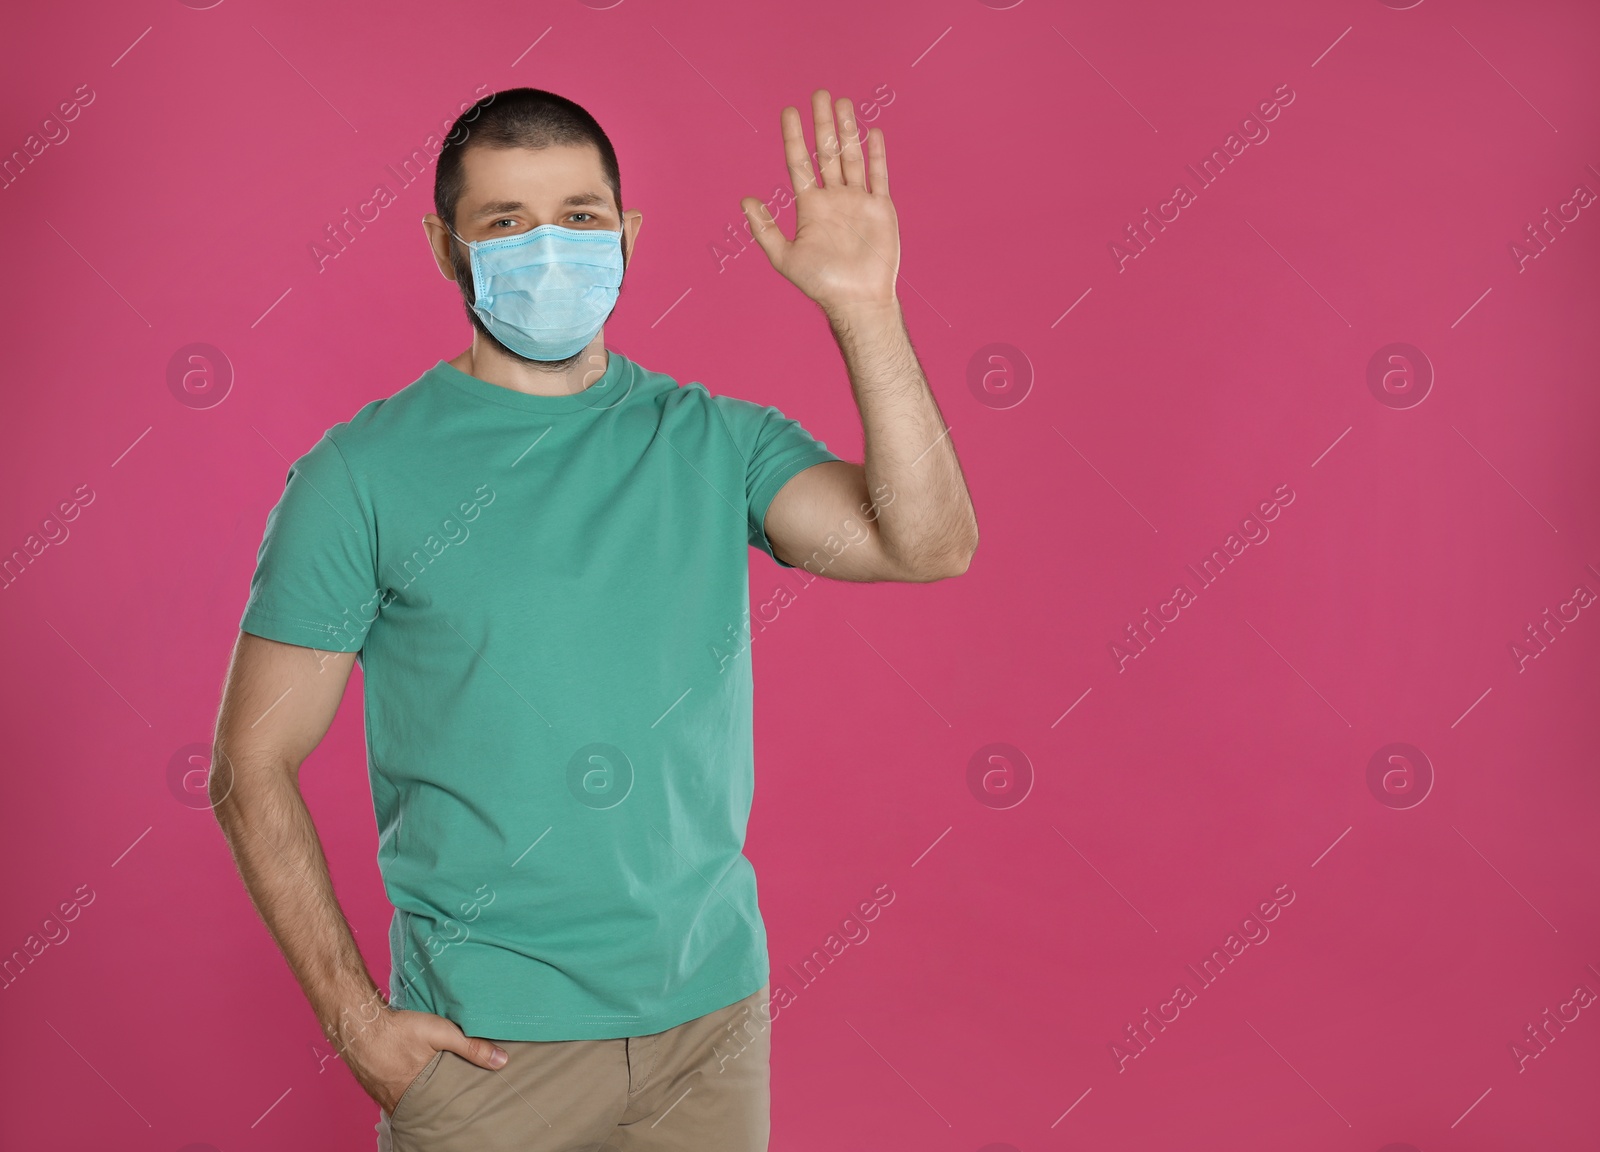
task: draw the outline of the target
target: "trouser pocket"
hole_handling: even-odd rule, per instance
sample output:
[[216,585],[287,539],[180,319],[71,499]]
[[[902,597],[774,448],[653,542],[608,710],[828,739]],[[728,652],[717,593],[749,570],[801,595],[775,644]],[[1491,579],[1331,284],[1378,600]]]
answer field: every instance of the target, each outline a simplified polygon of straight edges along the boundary
[[441,1050],[435,1052],[434,1056],[412,1080],[398,1101],[390,1118],[392,1122],[403,1122],[404,1116],[415,1108],[418,1098],[432,1079],[441,1061],[446,1053]]

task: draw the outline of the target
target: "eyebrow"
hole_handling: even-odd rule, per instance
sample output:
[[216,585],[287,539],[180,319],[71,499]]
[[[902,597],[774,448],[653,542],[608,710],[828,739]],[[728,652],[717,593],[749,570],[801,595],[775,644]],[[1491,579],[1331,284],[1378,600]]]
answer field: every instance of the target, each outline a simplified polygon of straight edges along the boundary
[[[476,219],[508,213],[526,211],[527,207],[523,202],[506,200],[488,203],[475,212],[471,218]],[[610,200],[594,191],[568,196],[562,202],[562,206],[577,207],[594,206],[609,207]]]

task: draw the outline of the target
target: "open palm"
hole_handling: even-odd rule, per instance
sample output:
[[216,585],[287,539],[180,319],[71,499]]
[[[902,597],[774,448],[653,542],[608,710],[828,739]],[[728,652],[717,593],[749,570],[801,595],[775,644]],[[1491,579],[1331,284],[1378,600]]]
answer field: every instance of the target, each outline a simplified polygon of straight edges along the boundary
[[786,162],[795,196],[797,219],[794,240],[786,239],[759,198],[746,196],[741,202],[753,234],[776,270],[829,313],[859,305],[883,305],[893,303],[899,263],[899,239],[896,213],[889,195],[883,132],[878,128],[869,129],[864,157],[853,106],[847,98],[833,102],[824,88],[812,93],[818,173],[814,175],[799,111],[792,106],[783,108],[781,122]]

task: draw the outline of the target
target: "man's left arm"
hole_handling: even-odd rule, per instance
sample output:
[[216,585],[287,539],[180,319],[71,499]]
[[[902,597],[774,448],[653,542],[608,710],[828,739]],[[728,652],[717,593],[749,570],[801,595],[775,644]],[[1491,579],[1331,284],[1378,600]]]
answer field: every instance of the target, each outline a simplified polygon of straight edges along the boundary
[[786,160],[796,197],[796,238],[786,239],[759,198],[748,197],[742,202],[756,239],[776,268],[822,308],[842,353],[864,429],[864,462],[828,461],[803,470],[787,482],[768,507],[763,527],[776,555],[785,562],[837,580],[930,582],[964,573],[978,543],[975,513],[949,434],[910,342],[895,290],[899,263],[898,225],[890,197],[882,129],[870,129],[864,154],[851,101],[837,100],[838,128],[827,91],[812,94],[818,175],[814,177],[798,110],[786,107],[780,115]]
[[897,301],[885,306],[860,306],[828,317],[845,362],[863,424],[864,462],[830,461],[802,470],[781,489],[768,508],[764,527],[775,554],[786,562],[819,575],[850,581],[935,581],[964,573],[978,541],[975,513],[951,439],[906,333]]

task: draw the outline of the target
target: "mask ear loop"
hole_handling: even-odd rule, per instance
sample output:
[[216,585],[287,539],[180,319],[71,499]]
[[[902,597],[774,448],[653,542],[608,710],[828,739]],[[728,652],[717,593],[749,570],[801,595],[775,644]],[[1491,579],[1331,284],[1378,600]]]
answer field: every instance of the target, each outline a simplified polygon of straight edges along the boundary
[[468,274],[473,290],[473,300],[471,306],[476,311],[478,294],[477,279],[477,271],[474,258],[476,254],[474,242],[468,241],[461,237],[447,224],[447,231],[451,237],[468,250]]

